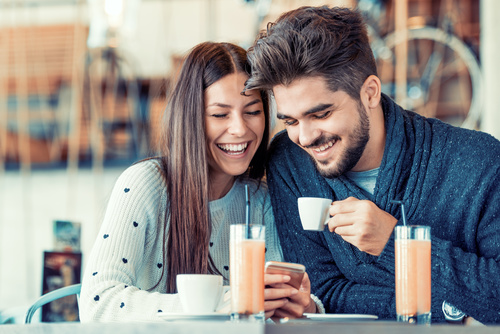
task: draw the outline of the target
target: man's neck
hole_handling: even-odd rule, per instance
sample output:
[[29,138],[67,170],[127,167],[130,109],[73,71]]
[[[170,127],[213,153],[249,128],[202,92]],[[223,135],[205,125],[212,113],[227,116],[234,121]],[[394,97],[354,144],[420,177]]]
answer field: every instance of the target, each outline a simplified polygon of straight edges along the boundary
[[382,105],[380,104],[374,109],[369,111],[370,128],[369,132],[370,138],[360,159],[351,171],[358,172],[370,170],[380,167],[384,153],[386,138],[385,120]]

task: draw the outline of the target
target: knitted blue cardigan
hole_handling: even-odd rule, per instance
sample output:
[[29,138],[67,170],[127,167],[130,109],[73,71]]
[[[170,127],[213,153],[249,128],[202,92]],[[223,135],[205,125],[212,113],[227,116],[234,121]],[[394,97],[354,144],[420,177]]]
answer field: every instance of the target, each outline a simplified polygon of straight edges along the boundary
[[[485,133],[453,127],[438,120],[425,118],[401,108],[385,95],[382,99],[387,136],[385,149],[372,199],[378,207],[400,219],[400,208],[390,200],[404,200],[409,224],[431,225],[432,246],[432,322],[444,322],[441,306],[444,300],[483,323],[500,323],[500,142]],[[394,236],[391,237],[381,255],[377,257],[363,252],[326,229],[322,232],[304,231],[301,226],[297,206],[297,198],[302,196],[323,197],[339,200],[352,196],[362,200],[367,198],[354,183],[344,176],[328,180],[319,175],[312,160],[306,152],[289,140],[286,132],[281,132],[273,139],[268,166],[268,181],[274,213],[285,260],[306,265],[312,286],[312,292],[320,298],[329,313],[377,314],[380,318],[395,319],[395,279]]]

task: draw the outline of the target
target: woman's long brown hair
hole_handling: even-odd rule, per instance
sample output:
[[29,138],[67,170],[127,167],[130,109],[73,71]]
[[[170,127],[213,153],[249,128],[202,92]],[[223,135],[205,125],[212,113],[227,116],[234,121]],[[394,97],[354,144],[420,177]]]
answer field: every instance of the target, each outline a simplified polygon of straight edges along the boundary
[[[198,45],[191,50],[184,62],[166,110],[164,127],[165,131],[162,146],[162,168],[166,176],[167,188],[167,211],[165,216],[164,247],[163,252],[165,265],[162,276],[167,272],[167,294],[176,292],[176,274],[187,273],[201,274],[218,272],[209,254],[209,245],[211,230],[209,207],[209,197],[210,185],[206,141],[204,92],[208,87],[228,74],[239,72],[250,73],[245,49],[232,44],[207,42]],[[263,177],[269,132],[269,115],[267,94],[262,93],[266,123],[263,140],[250,164],[248,174],[253,178]]]

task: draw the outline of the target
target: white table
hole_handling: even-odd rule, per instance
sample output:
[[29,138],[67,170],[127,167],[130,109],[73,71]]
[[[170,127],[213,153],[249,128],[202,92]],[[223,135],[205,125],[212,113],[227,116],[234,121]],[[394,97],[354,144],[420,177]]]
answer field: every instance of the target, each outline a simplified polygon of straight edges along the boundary
[[227,333],[246,334],[307,334],[311,333],[318,334],[371,334],[375,333],[386,334],[422,334],[496,334],[500,333],[500,326],[467,326],[440,324],[427,327],[421,326],[406,325],[388,321],[373,321],[341,323],[312,322],[314,321],[282,324],[264,324],[220,322],[203,322],[199,321],[183,322],[141,323],[44,323],[25,325],[0,325],[0,334],[8,334],[12,333],[19,334],[29,333],[44,334],[92,334],[96,333],[103,334],[134,334],[138,333],[157,334],[197,334],[210,333],[223,334]]

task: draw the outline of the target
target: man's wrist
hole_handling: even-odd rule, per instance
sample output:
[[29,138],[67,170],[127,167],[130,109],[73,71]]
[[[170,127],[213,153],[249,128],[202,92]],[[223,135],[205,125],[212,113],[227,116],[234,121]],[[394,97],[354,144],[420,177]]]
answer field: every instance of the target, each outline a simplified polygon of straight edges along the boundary
[[304,313],[318,313],[317,310],[317,306],[315,302],[314,302],[312,298],[310,298],[309,301],[309,305],[305,308]]
[[322,302],[321,301],[318,297],[311,293],[310,298],[314,307],[314,311],[312,312],[304,312],[307,313],[318,313],[323,314],[325,313],[325,309]]

